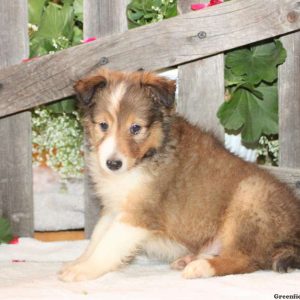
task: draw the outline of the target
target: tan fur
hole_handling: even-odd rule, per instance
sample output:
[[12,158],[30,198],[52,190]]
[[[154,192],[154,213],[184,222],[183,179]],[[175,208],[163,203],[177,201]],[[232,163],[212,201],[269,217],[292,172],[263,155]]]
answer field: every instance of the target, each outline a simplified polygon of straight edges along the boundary
[[[177,260],[172,266],[177,269],[183,269],[184,278],[204,277],[250,272],[260,269],[286,270],[288,267],[300,267],[300,202],[286,186],[254,165],[245,162],[231,154],[211,135],[192,125],[174,113],[174,103],[175,83],[147,72],[126,73],[104,70],[100,70],[95,74],[78,82],[75,87],[84,113],[84,125],[89,137],[90,150],[89,161],[89,171],[95,184],[95,192],[100,196],[104,207],[103,214],[110,217],[113,225],[116,219],[124,238],[131,247],[125,249],[123,244],[118,247],[112,243],[110,258],[113,268],[97,264],[102,258],[102,238],[111,241],[119,234],[110,230],[103,237],[95,233],[92,239],[93,253],[84,256],[77,268],[78,263],[65,267],[61,273],[61,280],[75,280],[95,278],[114,268],[120,263],[120,257],[124,255],[123,261],[143,250],[164,260]],[[100,166],[100,150],[107,139],[112,137],[118,154],[127,165],[120,171],[110,171]],[[137,134],[130,134],[132,124],[141,124],[141,131]],[[108,132],[101,132],[99,123],[104,121],[109,124]],[[88,266],[94,265],[91,275],[87,274],[87,267],[83,268],[84,263]],[[119,257],[114,263],[112,257]],[[85,273],[81,276],[82,268]]]

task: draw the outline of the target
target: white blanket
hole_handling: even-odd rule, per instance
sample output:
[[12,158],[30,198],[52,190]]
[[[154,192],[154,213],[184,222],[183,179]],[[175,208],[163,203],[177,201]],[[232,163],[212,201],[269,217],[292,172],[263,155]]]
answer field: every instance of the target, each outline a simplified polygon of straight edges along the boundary
[[300,270],[287,274],[280,274],[270,271],[261,271],[250,274],[240,275],[234,275],[204,279],[184,280],[179,272],[171,270],[168,265],[157,261],[149,260],[142,256],[137,258],[135,262],[119,271],[107,274],[97,280],[77,283],[65,283],[58,280],[56,274],[63,262],[76,258],[87,245],[87,241],[45,243],[23,237],[18,245],[0,245],[0,299],[69,299],[134,300],[154,300],[163,299],[180,300],[215,299],[230,300],[239,299],[259,300],[276,299],[273,295],[292,295],[297,294],[300,299]]

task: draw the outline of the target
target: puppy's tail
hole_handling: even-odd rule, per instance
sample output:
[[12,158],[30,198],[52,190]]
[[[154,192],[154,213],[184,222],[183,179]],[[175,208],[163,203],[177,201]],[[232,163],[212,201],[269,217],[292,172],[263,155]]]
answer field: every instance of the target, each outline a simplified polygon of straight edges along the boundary
[[275,250],[272,257],[272,269],[275,271],[282,273],[287,272],[291,269],[300,269],[300,241],[294,242],[283,242],[279,244],[276,245]]

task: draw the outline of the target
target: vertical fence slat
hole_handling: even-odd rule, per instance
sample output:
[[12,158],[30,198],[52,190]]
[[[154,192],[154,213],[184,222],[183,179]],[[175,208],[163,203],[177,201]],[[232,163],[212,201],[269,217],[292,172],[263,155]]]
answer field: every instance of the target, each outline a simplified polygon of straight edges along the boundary
[[[130,0],[89,0],[84,2],[84,38],[95,37],[100,38],[111,34],[125,32],[127,28],[126,7]],[[87,174],[85,181],[85,231],[86,237],[90,236],[99,217],[100,207],[99,202],[102,201],[93,195],[93,191]]]
[[[0,201],[0,214],[10,220],[14,234],[21,236],[33,236],[33,203],[32,180],[32,158],[31,135],[31,112],[25,112],[15,115],[0,119]],[[0,68],[6,67],[10,65],[20,63],[22,59],[28,57],[27,1],[28,0],[1,0],[0,5]]]
[[281,38],[283,44],[287,51],[287,57],[286,61],[279,69],[279,140],[280,150],[279,163],[281,167],[300,168],[300,32],[298,32],[287,35]]
[[[183,65],[179,67],[179,76],[178,80],[179,84],[179,97],[177,105],[178,112],[187,118],[191,122],[211,131],[222,140],[224,139],[224,132],[223,128],[220,124],[216,115],[218,109],[224,100],[224,54],[220,54],[214,56]],[[196,1],[190,0],[180,0],[178,4],[180,13],[185,13],[190,12],[190,5]]]

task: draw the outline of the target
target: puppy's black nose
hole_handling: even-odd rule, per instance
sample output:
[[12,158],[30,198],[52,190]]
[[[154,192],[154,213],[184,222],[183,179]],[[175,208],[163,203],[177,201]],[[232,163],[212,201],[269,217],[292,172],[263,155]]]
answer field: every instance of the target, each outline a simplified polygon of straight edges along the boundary
[[107,160],[106,165],[107,163],[107,166],[109,169],[114,171],[120,169],[122,166],[122,161],[118,160]]

